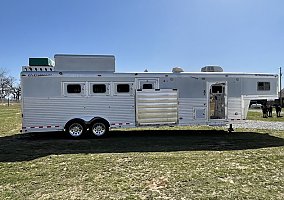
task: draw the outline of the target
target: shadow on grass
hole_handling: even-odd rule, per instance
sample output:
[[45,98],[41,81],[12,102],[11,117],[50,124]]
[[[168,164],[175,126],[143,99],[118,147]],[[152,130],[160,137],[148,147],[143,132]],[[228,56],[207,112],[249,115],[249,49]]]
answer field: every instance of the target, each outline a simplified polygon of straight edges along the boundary
[[4,137],[0,137],[0,162],[7,162],[28,161],[50,155],[69,154],[92,153],[114,153],[137,152],[163,152],[186,151],[198,151],[202,150],[211,151],[236,150],[255,149],[269,147],[275,147],[284,146],[284,139],[272,136],[268,134],[249,132],[240,132],[228,133],[223,131],[201,130],[144,130],[142,131],[111,131],[107,138],[85,138],[77,140],[69,139],[62,133],[44,133],[22,134]]

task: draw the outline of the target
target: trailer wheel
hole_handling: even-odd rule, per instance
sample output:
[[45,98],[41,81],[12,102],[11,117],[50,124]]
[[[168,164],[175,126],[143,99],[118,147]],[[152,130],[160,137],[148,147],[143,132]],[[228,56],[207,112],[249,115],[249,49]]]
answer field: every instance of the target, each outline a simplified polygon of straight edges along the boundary
[[108,134],[109,128],[109,126],[105,123],[101,121],[95,121],[91,126],[91,130],[93,134],[97,137],[101,137],[105,135],[107,132]]
[[76,138],[80,137],[86,132],[86,128],[84,123],[80,121],[74,120],[76,121],[71,121],[71,122],[67,124],[66,129],[66,131],[71,137]]

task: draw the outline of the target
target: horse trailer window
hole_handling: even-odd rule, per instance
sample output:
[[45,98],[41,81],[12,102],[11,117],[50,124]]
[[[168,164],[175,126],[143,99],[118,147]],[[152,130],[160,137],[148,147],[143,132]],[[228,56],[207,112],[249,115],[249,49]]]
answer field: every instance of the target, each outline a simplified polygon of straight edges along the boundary
[[81,85],[79,84],[68,84],[67,87],[67,93],[81,93]]
[[153,84],[143,84],[143,89],[153,89]]
[[257,90],[260,91],[269,91],[270,89],[270,82],[258,82],[257,85]]
[[93,87],[93,93],[106,93],[106,85],[104,84],[94,84]]
[[223,93],[223,86],[221,85],[216,85],[212,86],[212,93],[214,94],[219,93]]
[[129,93],[130,89],[129,84],[117,84],[117,93]]

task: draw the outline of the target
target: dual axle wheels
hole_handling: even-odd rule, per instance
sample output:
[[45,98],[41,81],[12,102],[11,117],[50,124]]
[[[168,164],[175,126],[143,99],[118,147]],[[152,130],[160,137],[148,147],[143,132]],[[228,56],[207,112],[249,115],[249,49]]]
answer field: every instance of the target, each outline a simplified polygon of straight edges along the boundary
[[89,130],[90,133],[97,137],[101,137],[105,135],[109,130],[109,127],[107,123],[102,121],[95,121],[88,126],[85,124],[83,120],[74,120],[69,122],[68,122],[65,128],[65,130],[70,136],[74,138],[78,138],[85,134]]

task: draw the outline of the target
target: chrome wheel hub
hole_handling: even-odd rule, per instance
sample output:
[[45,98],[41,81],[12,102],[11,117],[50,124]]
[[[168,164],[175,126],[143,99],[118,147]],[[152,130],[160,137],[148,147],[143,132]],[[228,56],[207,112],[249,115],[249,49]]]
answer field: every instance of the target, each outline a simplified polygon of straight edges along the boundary
[[80,136],[83,132],[83,127],[82,125],[78,123],[76,123],[72,124],[69,128],[69,134],[74,137],[76,137]]
[[101,136],[106,132],[106,128],[104,124],[102,123],[97,123],[93,125],[92,130],[93,134],[97,136]]

